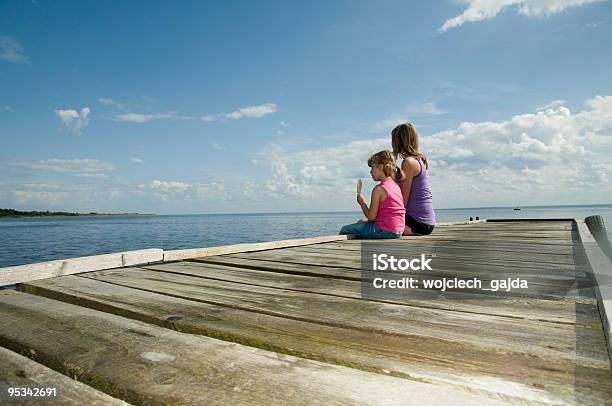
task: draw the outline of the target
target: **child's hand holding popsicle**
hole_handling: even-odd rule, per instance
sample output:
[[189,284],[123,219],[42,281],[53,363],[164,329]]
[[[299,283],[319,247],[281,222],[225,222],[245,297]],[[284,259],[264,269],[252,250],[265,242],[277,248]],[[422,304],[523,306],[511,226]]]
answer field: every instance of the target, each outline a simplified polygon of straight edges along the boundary
[[[365,200],[361,194],[363,183],[361,179],[358,179],[357,184],[357,201],[360,206],[364,204],[366,204]],[[363,218],[358,221],[359,222],[366,222],[368,221],[367,218]]]

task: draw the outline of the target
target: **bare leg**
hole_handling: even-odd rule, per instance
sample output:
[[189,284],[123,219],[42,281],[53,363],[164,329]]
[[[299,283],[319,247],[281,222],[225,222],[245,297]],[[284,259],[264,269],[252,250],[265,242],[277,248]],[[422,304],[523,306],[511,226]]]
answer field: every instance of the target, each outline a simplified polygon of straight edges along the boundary
[[412,231],[410,227],[408,226],[406,226],[402,234],[404,236],[416,235],[412,232]]

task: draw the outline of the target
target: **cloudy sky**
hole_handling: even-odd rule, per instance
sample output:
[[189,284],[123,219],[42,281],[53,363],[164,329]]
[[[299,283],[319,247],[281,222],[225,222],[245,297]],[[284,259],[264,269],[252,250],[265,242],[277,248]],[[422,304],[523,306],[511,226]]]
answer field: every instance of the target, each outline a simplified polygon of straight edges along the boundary
[[390,145],[390,130],[399,122],[413,121],[421,133],[421,148],[428,158],[436,208],[611,203],[612,197],[612,2],[589,0],[536,0],[346,1],[112,2],[0,1],[0,207],[53,210],[177,213],[268,212],[355,210],[354,185],[357,178],[368,178],[367,156]]

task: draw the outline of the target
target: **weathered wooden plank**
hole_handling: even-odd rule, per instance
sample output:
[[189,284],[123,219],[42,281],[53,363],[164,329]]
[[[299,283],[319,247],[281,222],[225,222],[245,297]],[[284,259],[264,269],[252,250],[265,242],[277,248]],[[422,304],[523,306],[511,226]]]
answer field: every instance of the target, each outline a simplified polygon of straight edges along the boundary
[[[405,253],[405,255],[418,255],[422,254],[429,255],[436,254],[436,259],[449,258],[460,260],[463,259],[475,259],[491,261],[502,261],[511,263],[518,262],[522,264],[529,264],[533,263],[542,264],[567,265],[574,265],[574,260],[572,256],[565,255],[565,256],[549,254],[522,254],[514,252],[485,251],[444,248],[418,246],[392,247],[381,247],[380,252],[401,253]],[[308,246],[298,247],[288,248],[289,252],[296,252],[319,253],[328,255],[343,256],[349,256],[355,258],[360,258],[360,251],[356,250],[346,250],[335,248]],[[368,248],[375,251],[379,245],[372,245]]]
[[[460,240],[449,242],[443,242],[413,241],[409,242],[399,239],[392,242],[385,242],[384,246],[389,248],[408,247],[418,247],[444,249],[459,249],[469,251],[475,250],[488,251],[515,252],[556,255],[572,255],[574,250],[572,246],[567,246],[559,247],[534,244],[498,243],[494,243],[488,242],[484,244],[482,242],[474,243],[465,243]],[[338,243],[324,243],[309,245],[313,247],[338,248],[349,250],[359,250],[364,240],[351,240],[351,243],[344,242]],[[367,242],[368,246],[372,241]]]
[[[540,293],[544,294],[551,290],[558,292],[562,289],[573,289],[577,287],[584,288],[593,288],[592,282],[588,277],[581,278],[571,275],[562,275],[554,274],[550,275],[545,272],[530,271],[522,269],[516,270],[509,268],[497,267],[494,269],[474,269],[464,266],[459,265],[443,267],[435,266],[435,269],[429,270],[391,271],[384,272],[388,274],[399,274],[403,276],[409,276],[429,279],[446,277],[447,278],[478,278],[482,281],[487,283],[494,279],[498,280],[507,277],[520,277],[529,281],[530,288],[534,287],[533,293]],[[212,257],[198,258],[185,261],[183,263],[190,263],[215,264],[224,265],[223,261],[217,261],[217,259],[229,259],[222,255],[221,257]],[[307,272],[310,266],[308,265],[301,265],[302,269]],[[156,269],[156,266],[141,266],[150,269]],[[250,264],[258,260],[252,260],[245,263]],[[543,289],[536,290],[541,284]],[[276,268],[282,269],[283,265],[280,265]],[[232,261],[238,258],[228,258]],[[251,268],[258,269],[256,265]],[[486,295],[495,294],[491,292]],[[360,275],[356,275],[358,280]]]
[[[255,252],[228,254],[232,257],[237,258],[268,260],[299,264],[349,268],[354,269],[361,269],[361,263],[359,257],[336,254],[327,254],[297,251],[290,251],[290,249],[280,249],[261,252]],[[441,267],[448,268],[462,265],[471,267],[475,270],[477,267],[486,268],[496,265],[501,267],[509,271],[522,269],[532,271],[543,270],[550,274],[558,273],[567,274],[567,272],[582,272],[585,268],[574,264],[546,264],[531,262],[527,263],[492,260],[466,257],[458,260],[454,257],[442,257],[438,254],[432,268]]]
[[558,228],[532,227],[527,225],[523,226],[519,225],[517,226],[513,226],[501,223],[497,225],[480,225],[476,226],[472,225],[440,228],[441,227],[434,228],[433,232],[446,233],[468,232],[473,233],[485,233],[510,234],[515,233],[518,231],[527,231],[530,236],[534,236],[551,234],[567,234],[572,232],[571,227]]
[[333,279],[361,280],[361,270],[350,269],[338,267],[336,268],[327,266],[311,265],[270,260],[253,259],[236,257],[231,255],[224,255],[222,256],[215,256],[189,259],[184,261],[185,263],[194,262],[238,266],[255,270],[259,270],[307,276],[318,276]]
[[164,251],[164,261],[172,261],[195,257],[201,257],[226,254],[240,252],[246,252],[257,251],[296,246],[324,242],[348,240],[353,236],[339,235],[332,236],[324,236],[301,239],[283,240],[259,243],[238,244],[216,247],[197,248],[177,250]]
[[574,220],[567,220],[569,221],[551,222],[546,223],[542,222],[529,222],[525,221],[509,222],[488,222],[476,224],[470,224],[447,226],[436,225],[436,230],[441,229],[447,230],[464,229],[476,229],[497,230],[523,228],[538,230],[548,230],[571,229]]
[[[471,236],[475,238],[501,238],[503,237],[512,239],[513,238],[527,238],[535,240],[540,240],[548,238],[567,240],[571,240],[571,231],[555,231],[547,232],[549,231],[534,232],[530,231],[526,234],[516,231],[517,232],[502,230],[497,231],[473,230],[468,230],[462,231],[456,230],[458,231],[449,231],[436,233],[437,236],[446,236],[461,237],[462,235]],[[425,238],[429,238],[426,235]]]
[[38,404],[69,405],[129,405],[124,402],[72,379],[33,361],[19,354],[4,348],[0,347],[0,386],[30,388],[55,388],[58,396],[46,398],[8,398],[6,392],[0,395],[7,405],[34,405]]
[[416,400],[425,398],[437,404],[454,404],[458,402],[477,405],[482,403],[482,397],[417,381],[381,375],[244,346],[207,337],[185,334],[110,314],[41,297],[6,290],[0,292],[0,318],[4,327],[0,332],[0,343],[17,351],[34,350],[33,358],[117,397],[139,404],[311,404],[315,403],[358,404],[391,404],[406,403],[406,394],[410,393],[415,400],[411,404],[420,404]]
[[[482,242],[488,242],[492,239],[486,236],[480,238],[470,235],[460,236],[462,235],[454,236],[440,236],[432,234],[428,236],[410,236],[402,237],[394,241],[425,241],[454,242],[460,241],[463,242],[475,243]],[[494,241],[501,243],[509,243],[532,244],[555,247],[570,247],[574,244],[571,240],[565,239],[555,239],[551,238],[547,239],[532,239],[521,237],[520,239],[514,238],[499,238]],[[363,241],[358,239],[358,242]]]
[[[273,257],[268,260],[256,258],[243,258],[233,255],[225,255],[190,259],[185,262],[195,262],[237,266],[250,269],[309,276],[318,276],[336,279],[361,280],[361,268],[348,268],[309,264],[275,261]],[[436,263],[435,270],[442,272],[457,272],[469,276],[483,272],[492,272],[507,273],[517,277],[528,277],[539,276],[551,279],[566,280],[590,280],[585,272],[573,271],[558,271],[554,273],[543,270],[534,270],[519,268],[510,270],[506,267],[497,265],[484,265],[466,264],[461,262],[451,264],[447,263],[441,265]]]
[[469,225],[484,224],[488,221],[485,219],[478,219],[480,220],[476,220],[468,221],[470,220],[461,221],[457,221],[438,223],[437,225],[440,227],[447,227],[465,225]]
[[[602,330],[562,324],[439,310],[337,297],[219,281],[174,274],[161,275],[157,272],[132,269],[128,272],[124,270],[112,270],[89,273],[86,277],[126,286],[198,301],[254,311],[271,315],[366,331],[405,335],[419,335],[513,351],[528,351],[539,355],[575,359],[588,365],[602,365],[607,368],[609,363]],[[576,340],[584,344],[585,348],[576,348]]]
[[[69,276],[20,285],[20,289],[33,293],[193,334],[200,334],[288,354],[421,381],[442,387],[464,390],[493,399],[502,399],[517,404],[547,404],[570,403],[577,397],[584,404],[600,404],[612,394],[612,372],[603,368],[578,367],[570,360],[552,359],[545,362],[529,354],[485,351],[470,345],[463,345],[427,337],[407,337],[385,334],[376,334],[265,315],[253,312],[187,300],[106,283],[86,278]],[[176,320],[168,321],[169,315],[173,315]]]
[[[407,304],[413,306],[512,317],[523,319],[550,321],[571,324],[581,324],[599,328],[601,323],[596,305],[581,305],[571,302],[553,302],[546,300],[514,298],[491,300],[493,292],[488,296],[457,292],[447,292],[443,299],[433,300],[420,292],[416,291],[411,294],[411,300],[406,300],[399,304]],[[175,263],[145,266],[144,269],[164,271],[217,280],[284,289],[361,299],[361,285],[359,281],[349,280],[337,280],[330,284],[327,278],[276,273],[203,263],[179,262]],[[387,300],[391,303],[399,303]]]
[[[583,270],[573,262],[568,260],[562,261],[558,261],[552,257],[546,262],[540,259],[534,260],[523,260],[519,257],[514,257],[510,255],[503,256],[488,252],[477,254],[464,254],[460,252],[449,253],[443,250],[414,247],[407,245],[408,246],[393,248],[395,247],[384,248],[384,251],[396,252],[415,255],[425,254],[430,255],[435,254],[435,263],[446,262],[459,263],[457,262],[480,263],[487,265],[506,265],[510,268],[546,269],[557,270]],[[291,255],[302,258],[307,256],[325,258],[345,259],[353,262],[360,259],[360,251],[352,250],[334,250],[321,248],[317,248],[313,247],[297,247],[259,252],[230,254],[243,257],[247,256],[260,258],[265,255],[274,256]]]
[[[450,263],[454,269],[456,264],[461,264],[465,262],[472,264],[480,263],[486,266],[495,265],[502,265],[510,272],[528,269],[538,270],[539,274],[557,274],[559,269],[568,270],[586,270],[583,264],[577,265],[572,255],[560,259],[555,256],[540,256],[536,258],[518,253],[501,255],[490,251],[486,252],[471,253],[460,250],[456,251],[436,247],[432,248],[407,246],[389,247],[369,244],[366,248],[370,254],[375,252],[392,254],[399,258],[420,257],[422,254],[433,258],[430,266],[435,270],[442,266],[448,269]],[[305,254],[309,257],[328,258],[335,261],[345,260],[354,265],[361,264],[361,250],[344,250],[340,248],[331,248],[309,246],[305,247],[298,247],[271,252],[270,256],[290,254],[303,259]],[[235,254],[244,257],[244,253]]]
[[163,250],[159,249],[144,249],[124,252],[83,257],[39,263],[34,264],[0,268],[0,286],[6,285],[10,285],[29,281],[98,270],[115,268],[155,262],[163,260]]
[[460,225],[448,226],[437,224],[436,223],[434,231],[474,230],[502,230],[507,229],[511,230],[516,229],[526,229],[539,231],[558,230],[571,230],[573,226],[571,221],[566,222],[554,223],[549,224],[525,222],[507,223],[503,223],[499,222],[493,223],[468,224]]
[[[558,283],[543,283],[530,285],[529,289],[517,290],[511,292],[499,291],[495,292],[496,296],[507,298],[534,298],[548,300],[568,301],[590,304],[596,303],[594,288],[591,282],[586,279],[580,280],[576,279],[576,286],[568,288],[561,288]],[[356,269],[361,269],[361,260],[354,258],[344,257],[340,255],[326,255],[314,253],[282,253],[271,251],[268,255],[256,256],[255,259],[263,259],[270,257],[277,261],[299,264],[306,266],[312,264],[321,266],[340,267]],[[487,280],[493,279],[494,273],[486,263],[457,263],[452,261],[445,261],[437,258],[431,274],[425,271],[415,271],[410,273],[416,277],[421,276],[433,277],[438,276],[447,271],[449,276],[466,277],[476,277],[483,274]],[[510,277],[524,277],[529,280],[538,272],[543,278],[549,275],[551,279],[555,277],[554,268],[523,268],[507,265],[497,267],[500,269],[499,278],[504,279]],[[253,259],[249,252],[244,254],[231,254],[239,258]],[[477,291],[462,289],[462,291],[472,293],[482,293]],[[481,268],[476,267],[483,264]],[[562,274],[567,275],[567,271]]]

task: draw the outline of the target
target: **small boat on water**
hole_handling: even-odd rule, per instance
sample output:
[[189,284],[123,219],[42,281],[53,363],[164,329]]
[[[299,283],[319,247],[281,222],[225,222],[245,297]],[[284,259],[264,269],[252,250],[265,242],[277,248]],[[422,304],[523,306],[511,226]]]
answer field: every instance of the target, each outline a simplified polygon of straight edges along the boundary
[[516,211],[520,211],[522,209],[520,208],[515,208],[512,210]]

